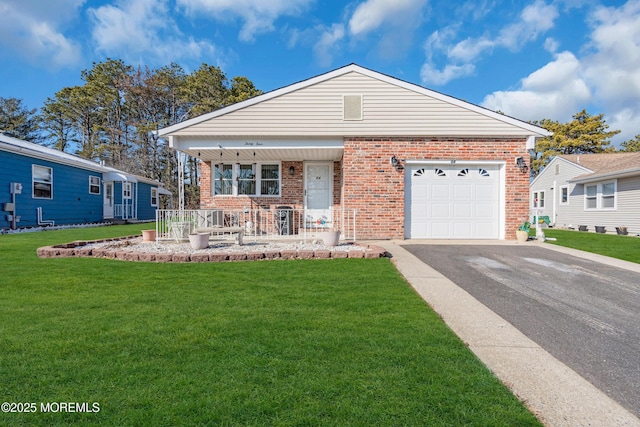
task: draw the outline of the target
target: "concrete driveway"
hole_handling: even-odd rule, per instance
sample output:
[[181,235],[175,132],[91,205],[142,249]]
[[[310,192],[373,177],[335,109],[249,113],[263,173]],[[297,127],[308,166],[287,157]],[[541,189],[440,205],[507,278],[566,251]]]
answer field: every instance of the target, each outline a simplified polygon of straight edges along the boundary
[[[476,300],[508,323],[498,324],[484,313],[476,314],[474,304],[452,287],[440,289],[445,313],[440,313],[450,325],[465,317],[467,332],[460,333],[452,327],[491,368],[493,363],[508,365],[515,370],[517,363],[500,361],[503,356],[512,357],[518,353],[522,359],[520,369],[526,375],[548,376],[548,380],[533,379],[532,383],[549,390],[537,390],[541,402],[527,402],[551,425],[572,425],[596,422],[597,413],[602,413],[607,425],[636,425],[640,412],[640,266],[594,255],[538,243],[514,244],[451,244],[417,244],[413,242],[397,242],[400,246],[472,296]],[[600,406],[608,399],[581,391],[591,386],[577,387],[560,367],[553,367],[538,351],[537,346],[577,373],[635,416],[628,419]],[[417,273],[428,276],[417,289],[439,313],[441,303],[434,292],[441,284],[433,273]],[[574,406],[572,415],[548,413],[546,406],[562,406],[562,400],[573,394],[576,399],[565,404]],[[500,338],[501,329],[513,326],[536,345],[516,337]],[[412,263],[399,270],[412,282]],[[507,383],[523,378],[521,373],[501,378]],[[545,382],[563,382],[555,392]],[[395,257],[393,245],[387,244],[387,248]],[[554,396],[550,401],[543,393]],[[526,390],[521,398],[528,399]],[[484,346],[493,348],[487,353]],[[482,353],[489,355],[486,361]]]

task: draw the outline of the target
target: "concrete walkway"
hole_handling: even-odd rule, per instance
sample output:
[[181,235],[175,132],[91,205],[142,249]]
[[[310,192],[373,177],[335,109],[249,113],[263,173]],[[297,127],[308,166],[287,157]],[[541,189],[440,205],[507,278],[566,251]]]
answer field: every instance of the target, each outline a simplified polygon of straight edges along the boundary
[[[444,320],[447,324],[487,367],[547,426],[640,426],[640,420],[531,340],[514,327],[455,284],[405,250],[401,245],[410,244],[464,244],[539,245],[533,242],[521,243],[506,241],[475,241],[471,242],[445,241],[410,241],[376,241],[375,244],[384,247],[392,256],[392,260],[400,272],[419,294]],[[547,244],[543,244],[551,250],[556,250],[624,268],[640,270],[640,265]]]

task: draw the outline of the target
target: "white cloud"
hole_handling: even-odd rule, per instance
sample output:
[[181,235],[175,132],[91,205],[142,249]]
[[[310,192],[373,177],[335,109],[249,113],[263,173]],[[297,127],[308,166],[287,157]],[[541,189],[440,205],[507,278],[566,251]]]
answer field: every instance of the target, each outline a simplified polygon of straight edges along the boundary
[[349,22],[349,29],[351,34],[355,36],[362,35],[378,29],[384,23],[391,23],[395,26],[415,22],[416,16],[420,16],[422,8],[426,4],[426,0],[367,0],[356,8]]
[[571,52],[562,52],[556,56],[555,60],[534,72],[522,80],[520,89],[512,91],[498,91],[486,96],[481,105],[492,110],[499,110],[509,115],[525,120],[537,120],[545,118],[566,121],[592,99],[591,91],[582,76],[582,68],[580,63]]
[[631,0],[621,7],[602,7],[597,9],[592,16],[594,28],[589,46],[592,51],[583,61],[588,81],[593,88],[599,103],[606,108],[606,117],[611,129],[619,129],[623,131],[616,139],[621,141],[629,139],[640,133],[640,0]]
[[526,43],[537,39],[539,35],[553,28],[555,22],[559,14],[556,6],[552,4],[548,5],[542,0],[536,0],[536,2],[526,7],[520,15],[520,19],[516,22],[507,26],[501,30],[500,34],[496,41],[497,45],[503,46],[513,50],[520,50]]
[[242,19],[244,23],[239,34],[239,40],[247,42],[253,41],[257,35],[274,30],[274,22],[281,16],[295,16],[301,13],[313,0],[177,0],[177,5],[186,9],[190,15],[195,16],[201,13],[206,13],[220,20],[227,20],[232,17]]
[[[424,84],[444,84],[454,79],[472,74],[470,65],[486,52],[499,48],[504,48],[514,51],[520,50],[528,43],[537,39],[540,35],[553,27],[558,15],[557,7],[552,4],[547,4],[542,0],[536,0],[534,3],[525,7],[516,21],[503,27],[495,37],[485,35],[474,38],[470,37],[456,43],[451,42],[455,36],[454,27],[448,27],[444,37],[437,31],[431,34],[425,44],[427,62],[423,67],[422,75]],[[433,58],[437,52],[444,55],[449,62],[439,73],[434,67]],[[483,5],[483,15],[487,13],[490,7],[485,1]]]
[[60,27],[75,16],[85,0],[54,0],[47,2],[40,2],[36,0],[0,0],[0,13],[3,18],[3,22],[0,26],[0,44],[6,49],[17,53],[34,62],[45,62],[55,67],[72,66],[76,65],[81,59],[81,49],[78,43],[63,34]]
[[313,50],[317,61],[323,67],[329,66],[332,62],[333,56],[337,49],[336,44],[344,38],[345,34],[345,30],[343,24],[333,24],[332,26],[324,30],[321,35]]
[[475,68],[474,64],[453,65],[447,65],[443,70],[439,70],[428,63],[426,63],[422,66],[420,75],[423,82],[427,82],[436,85],[443,85],[455,79],[473,74]]
[[143,57],[148,61],[153,60],[160,63],[165,63],[184,58],[199,58],[206,55],[213,56],[216,51],[216,47],[205,41],[197,41],[190,37],[185,37],[170,16],[167,5],[167,0],[133,0],[117,5],[107,5],[94,9],[89,9],[88,13],[92,20],[94,25],[92,36],[97,49],[111,55],[115,55],[137,62]]

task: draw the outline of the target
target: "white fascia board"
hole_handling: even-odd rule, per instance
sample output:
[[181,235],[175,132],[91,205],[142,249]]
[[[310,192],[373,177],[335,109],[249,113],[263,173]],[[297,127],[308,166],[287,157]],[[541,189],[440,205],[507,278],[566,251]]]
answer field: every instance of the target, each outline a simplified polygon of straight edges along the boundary
[[[104,172],[105,168],[99,164],[76,156],[46,147],[9,137],[2,135],[3,138],[0,138],[0,149],[17,154],[37,159],[49,161],[55,163],[62,164],[96,172]],[[31,145],[35,146],[32,149]]]
[[189,150],[241,150],[280,149],[300,149],[313,148],[317,149],[330,148],[344,148],[344,143],[343,139],[261,139],[257,138],[235,139],[204,139],[184,137],[172,137],[173,144],[172,148],[182,151]]
[[594,182],[598,182],[612,179],[616,179],[635,176],[640,175],[640,168],[636,168],[627,170],[594,175],[578,179],[571,179],[567,181],[570,183],[581,183],[581,184]]
[[326,73],[258,96],[182,122],[156,131],[159,136],[164,136],[202,122],[281,96],[331,79],[352,72],[357,72],[375,79],[425,95],[492,118],[528,131],[533,135],[540,137],[549,137],[553,134],[545,129],[485,108],[405,81],[353,64],[351,64]]

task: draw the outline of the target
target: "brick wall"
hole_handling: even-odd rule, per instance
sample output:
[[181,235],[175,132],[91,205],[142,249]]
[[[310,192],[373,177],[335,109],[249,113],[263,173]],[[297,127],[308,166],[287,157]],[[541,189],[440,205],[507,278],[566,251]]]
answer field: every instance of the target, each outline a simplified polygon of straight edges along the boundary
[[[515,165],[515,158],[521,156],[529,160],[525,138],[345,138],[343,162],[334,162],[334,204],[335,208],[357,209],[358,239],[391,238],[404,239],[404,170],[398,171],[388,162],[393,155],[400,159],[425,160],[501,160],[506,161],[506,193],[505,198],[506,216],[505,235],[507,239],[514,239],[517,226],[528,218],[529,208],[529,173],[523,174]],[[303,162],[282,162],[282,197],[211,196],[211,165],[203,162],[201,172],[201,209],[214,209],[272,208],[282,205],[303,208]],[[289,166],[294,166],[294,175],[289,175]]]
[[344,207],[348,209],[357,209],[358,235],[360,239],[375,238],[404,238],[404,170],[398,171],[390,163],[390,158],[395,155],[399,159],[424,160],[501,160],[506,161],[506,193],[505,198],[506,216],[505,235],[507,239],[514,239],[517,226],[528,217],[529,173],[523,174],[515,165],[515,158],[521,156],[528,160],[525,138],[346,138],[345,143],[343,164],[344,194]]

